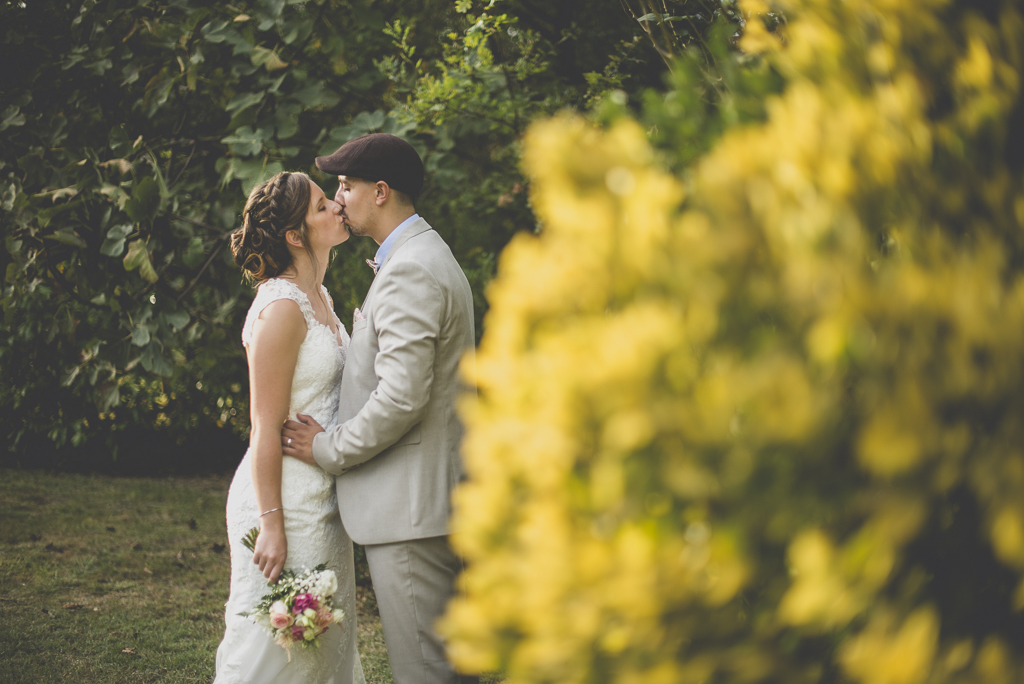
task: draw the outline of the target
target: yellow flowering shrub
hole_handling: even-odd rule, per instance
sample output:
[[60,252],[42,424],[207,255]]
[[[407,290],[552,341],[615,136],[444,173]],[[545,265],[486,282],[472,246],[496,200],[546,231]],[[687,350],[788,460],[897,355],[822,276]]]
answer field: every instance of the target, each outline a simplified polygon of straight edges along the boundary
[[[765,104],[766,120],[733,127],[680,179],[637,121],[625,117],[603,129],[569,115],[534,125],[525,142],[525,162],[542,234],[518,236],[503,253],[472,378],[480,397],[462,408],[468,426],[464,449],[470,480],[456,492],[455,543],[467,560],[464,597],[453,603],[443,624],[458,665],[466,671],[502,670],[510,683],[847,682],[890,684],[1024,682],[1024,285],[1024,181],[1018,127],[1024,127],[1024,22],[1015,2],[955,3],[944,0],[789,0],[772,5],[750,0],[742,48],[766,61],[785,83]],[[783,29],[769,33],[757,18],[771,9],[787,17]]]

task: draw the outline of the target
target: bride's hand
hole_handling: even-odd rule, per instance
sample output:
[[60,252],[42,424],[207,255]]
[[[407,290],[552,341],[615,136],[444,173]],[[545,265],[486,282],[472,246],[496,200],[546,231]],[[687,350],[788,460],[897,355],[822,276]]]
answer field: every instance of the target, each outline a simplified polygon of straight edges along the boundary
[[259,568],[263,575],[271,582],[275,582],[283,569],[287,556],[287,542],[284,530],[283,511],[276,511],[265,515],[261,521],[261,528],[255,546],[253,561]]

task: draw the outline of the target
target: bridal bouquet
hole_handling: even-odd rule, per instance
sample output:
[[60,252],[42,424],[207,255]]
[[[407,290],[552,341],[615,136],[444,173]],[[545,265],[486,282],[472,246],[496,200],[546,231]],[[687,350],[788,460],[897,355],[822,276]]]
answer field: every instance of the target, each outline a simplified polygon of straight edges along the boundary
[[[345,613],[339,608],[333,608],[333,597],[338,588],[337,578],[334,572],[322,564],[310,570],[298,574],[291,570],[284,570],[280,575],[276,584],[270,585],[272,591],[262,597],[255,609],[242,615],[250,617],[269,631],[275,642],[286,650],[291,661],[291,648],[297,643],[305,648],[319,646],[318,637],[333,624],[342,622]],[[241,541],[246,547],[253,551],[259,528],[253,528]]]

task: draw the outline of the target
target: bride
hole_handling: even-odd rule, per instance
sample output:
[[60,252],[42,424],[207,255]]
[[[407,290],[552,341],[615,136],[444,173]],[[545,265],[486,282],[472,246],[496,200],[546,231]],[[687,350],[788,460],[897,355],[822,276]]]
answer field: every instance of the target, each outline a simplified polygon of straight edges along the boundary
[[[285,419],[299,412],[311,415],[325,427],[336,422],[340,381],[349,338],[322,283],[332,248],[350,237],[335,205],[305,173],[281,173],[253,189],[244,208],[243,225],[230,236],[234,259],[258,288],[240,335],[248,357],[252,430],[249,448],[230,485],[227,503],[227,523],[231,555],[230,594],[225,611],[226,633],[217,651],[215,684],[366,684],[356,646],[355,590],[352,543],[340,521],[333,478],[319,468],[282,456],[280,430]],[[294,648],[290,663],[286,652],[260,625],[238,614],[252,610],[284,568],[298,571],[311,568],[323,562],[337,574],[339,587],[333,605],[345,611],[345,620],[319,636],[320,648]],[[254,552],[249,552],[240,540],[254,526],[261,527]]]

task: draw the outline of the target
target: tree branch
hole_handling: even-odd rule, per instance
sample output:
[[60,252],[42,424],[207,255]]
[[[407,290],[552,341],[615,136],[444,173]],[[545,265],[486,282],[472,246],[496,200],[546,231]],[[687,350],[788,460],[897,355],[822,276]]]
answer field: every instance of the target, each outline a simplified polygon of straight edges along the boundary
[[209,225],[201,221],[177,214],[170,214],[171,218],[185,222],[218,234],[218,239],[226,239],[225,236],[230,234],[230,232],[225,234],[223,231],[215,227]]
[[183,298],[191,291],[198,282],[205,271],[210,265],[214,259],[222,250],[227,243],[230,233],[226,233],[219,239],[222,244],[218,245],[216,249],[212,252],[195,277],[186,289],[176,298],[175,303],[180,303]]
[[196,143],[193,144],[191,151],[182,168],[178,173],[173,182],[170,183],[170,186],[174,186],[181,177],[184,172],[187,168],[193,156],[196,149]]

